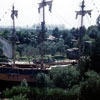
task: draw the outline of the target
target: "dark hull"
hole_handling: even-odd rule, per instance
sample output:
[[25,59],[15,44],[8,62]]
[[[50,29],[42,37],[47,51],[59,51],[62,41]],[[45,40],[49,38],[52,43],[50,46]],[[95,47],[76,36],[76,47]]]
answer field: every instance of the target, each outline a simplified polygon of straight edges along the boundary
[[9,66],[5,67],[0,67],[0,84],[3,84],[0,86],[5,86],[9,85],[10,86],[12,84],[16,85],[20,83],[22,83],[20,82],[24,79],[26,79],[26,81],[30,84],[34,84],[36,81],[36,75],[39,73],[43,73],[48,74],[48,70],[44,69],[44,70],[33,68],[12,68],[14,69],[7,67]]
[[29,75],[18,74],[18,76],[16,73],[12,73],[4,74],[6,73],[2,74],[4,73],[0,73],[0,80],[7,81],[16,82],[20,82],[24,79],[28,80],[26,81],[30,83],[31,82],[35,82],[37,80],[35,78],[37,77]]

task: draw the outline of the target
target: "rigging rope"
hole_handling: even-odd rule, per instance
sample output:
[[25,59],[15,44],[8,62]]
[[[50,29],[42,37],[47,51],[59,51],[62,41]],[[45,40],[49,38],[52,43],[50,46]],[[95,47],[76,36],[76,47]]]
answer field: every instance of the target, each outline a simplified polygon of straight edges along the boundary
[[90,25],[92,25],[92,24],[89,17],[88,16],[87,14],[86,17]]
[[0,21],[2,21],[2,20],[5,16],[7,14],[6,10],[5,13],[0,17]]
[[72,25],[69,23],[68,22],[68,21],[64,19],[61,15],[54,11],[53,13],[56,17],[56,18],[65,24],[70,26],[70,27],[74,26]]
[[76,24],[76,28],[79,28],[80,27],[81,17],[79,17]]
[[100,15],[100,12],[97,6],[96,7],[96,2],[95,4],[94,0],[90,0],[92,1],[92,3],[96,9],[96,10]]

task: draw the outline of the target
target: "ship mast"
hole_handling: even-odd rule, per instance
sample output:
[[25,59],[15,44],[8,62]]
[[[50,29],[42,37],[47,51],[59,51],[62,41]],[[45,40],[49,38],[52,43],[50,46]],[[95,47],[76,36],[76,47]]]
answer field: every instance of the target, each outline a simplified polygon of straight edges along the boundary
[[[87,13],[91,18],[91,14],[92,10],[84,10],[85,6],[85,0],[83,0],[82,3],[81,7],[80,5],[81,9],[80,11],[76,11],[76,20],[79,14],[81,17],[81,21],[80,32],[82,32],[82,30],[84,19],[84,17]],[[80,33],[79,38],[79,63],[81,61],[82,51],[82,35],[80,35],[85,33]]]
[[[45,6],[43,6],[43,22],[41,23],[42,31],[43,32],[45,33],[46,32],[45,29]],[[45,2],[45,0],[43,0],[43,5]]]
[[12,36],[11,37],[13,50],[12,52],[13,56],[13,67],[15,67],[15,44],[16,40],[15,29],[15,15],[17,18],[18,14],[18,10],[15,10],[15,8],[13,4],[11,12],[11,16],[13,23]]
[[45,42],[45,35],[46,31],[45,22],[45,6],[49,5],[47,6],[49,6],[49,10],[51,13],[52,5],[52,1],[41,0],[43,1],[40,3],[39,4],[38,12],[40,13],[40,9],[42,8],[43,18],[41,24],[41,30],[39,36],[39,43],[43,42],[44,40]]
[[[40,43],[44,43],[42,42],[45,41],[45,35],[46,31],[45,22],[45,6],[47,6],[48,4],[50,13],[51,11],[52,5],[52,1],[41,0],[43,1],[40,3],[39,4],[38,12],[40,13],[40,9],[42,8],[43,18],[41,24],[41,30],[38,37],[39,38],[38,42]],[[43,67],[43,55],[44,55],[42,50],[41,53],[41,70]]]

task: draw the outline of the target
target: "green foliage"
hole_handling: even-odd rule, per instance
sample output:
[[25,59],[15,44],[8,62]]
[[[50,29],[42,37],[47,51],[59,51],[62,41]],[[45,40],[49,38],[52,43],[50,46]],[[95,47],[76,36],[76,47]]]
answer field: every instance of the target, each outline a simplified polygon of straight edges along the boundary
[[23,87],[27,87],[28,85],[27,81],[25,80],[27,79],[23,79],[21,83],[22,88]]
[[47,93],[48,100],[66,100],[67,98],[66,91],[61,89],[51,89],[49,90],[48,91],[48,95]]
[[37,47],[39,51],[39,54],[42,55],[48,54],[50,49],[49,48],[50,43],[48,42],[43,42],[41,43],[37,46]]
[[10,89],[7,89],[3,91],[3,97],[10,98],[14,96],[17,96],[21,94],[24,95],[29,93],[30,92],[30,88],[28,87],[17,86],[15,87],[15,86]]
[[99,76],[96,72],[92,71],[89,71],[91,72],[87,72],[86,75],[88,77],[87,81],[86,81],[82,83],[81,82],[80,89],[80,96],[79,100],[95,100],[100,99],[100,74]]
[[51,69],[50,73],[50,77],[53,81],[53,83],[54,83],[56,87],[67,89],[70,88],[76,84],[78,84],[80,77],[79,79],[80,74],[78,70],[77,72],[77,69],[75,67],[71,66],[69,66],[65,67],[61,68],[63,67],[59,67]]
[[30,100],[77,100],[76,97],[77,99],[77,95],[73,93],[72,92],[74,91],[69,91],[57,88],[50,89],[48,88],[41,88],[43,89],[38,88],[34,88],[31,90],[30,97],[29,96]]
[[58,28],[57,27],[53,30],[53,34],[52,35],[57,38],[59,38],[61,34]]
[[84,75],[84,73],[91,69],[91,61],[89,55],[88,57],[86,56],[82,58],[81,59],[81,60],[79,64],[79,67],[80,73],[83,77]]
[[95,39],[96,39],[98,34],[99,34],[99,31],[97,26],[90,26],[87,30],[87,34],[88,34],[90,38]]
[[90,56],[91,62],[91,69],[94,70],[99,73],[100,71],[99,64],[100,66],[100,36],[98,36],[94,43],[92,47],[92,51]]
[[41,88],[49,86],[50,82],[50,81],[49,77],[45,74],[43,73],[39,73],[36,77],[37,82],[36,80],[36,82],[37,86]]
[[[10,90],[5,90],[7,91],[3,92],[7,94],[3,96],[6,97],[10,97],[10,99],[8,100],[97,100],[97,96],[99,100],[100,98],[100,75],[93,71],[90,71],[85,73],[86,77],[85,81],[82,82],[77,85],[72,85],[71,88],[66,90],[67,89],[53,88],[36,88],[20,87],[14,87]],[[56,73],[58,76],[58,70],[54,69],[52,70],[55,71],[51,73],[57,72]],[[73,70],[71,68],[70,70],[71,74]],[[60,71],[61,75],[62,75],[61,69]],[[52,77],[51,78],[55,77],[51,74]],[[65,70],[65,69],[66,68],[62,69]],[[62,81],[63,80],[59,81],[62,82]],[[72,73],[71,75],[73,76]],[[67,70],[69,70],[68,68]],[[76,70],[75,68],[74,70]],[[71,81],[70,82],[71,84]]]
[[2,36],[6,39],[8,39],[8,38],[10,34],[9,35],[10,31],[9,30],[5,30],[2,32]]
[[19,55],[20,57],[24,55],[22,55],[24,50],[24,48],[27,46],[23,45],[19,45],[16,47],[16,51],[20,52],[19,53]]
[[83,41],[89,41],[90,39],[91,38],[87,35],[89,34],[85,34],[83,38]]
[[72,46],[72,43],[71,43],[74,36],[72,35],[70,30],[63,30],[61,31],[62,37],[62,38],[64,41],[64,45],[66,45],[70,47]]
[[84,42],[83,51],[83,55],[86,56],[90,56],[92,47],[92,41],[86,41],[88,42]]
[[100,36],[98,36],[95,40],[95,42],[91,43],[89,48],[89,45],[87,45],[84,49],[84,53],[82,54],[84,54],[81,58],[81,63],[80,61],[79,68],[80,70],[82,75],[89,70],[93,70],[99,73],[100,71],[99,64],[100,66]]
[[78,40],[79,37],[83,37],[84,36],[86,32],[86,28],[83,26],[84,27],[76,28],[78,29],[72,28],[71,31],[72,34],[75,38],[76,39]]
[[60,53],[61,54],[65,54],[66,52],[67,47],[64,43],[64,40],[62,39],[57,42],[55,48],[56,46],[56,52]]
[[28,100],[26,97],[26,95],[18,94],[20,95],[14,96],[11,98],[7,100]]
[[69,96],[69,100],[78,100],[78,99],[80,96],[80,85],[78,84],[79,85],[74,85],[68,92]]

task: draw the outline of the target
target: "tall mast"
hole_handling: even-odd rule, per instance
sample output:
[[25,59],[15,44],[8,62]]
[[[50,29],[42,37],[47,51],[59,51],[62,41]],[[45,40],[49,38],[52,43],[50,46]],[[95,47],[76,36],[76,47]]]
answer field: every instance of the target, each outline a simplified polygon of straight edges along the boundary
[[81,28],[83,26],[83,22],[84,12],[85,5],[84,4],[84,0],[82,2],[81,9],[82,13],[81,18]]
[[[45,34],[46,30],[45,25],[45,6],[44,6],[43,7],[43,21],[41,23],[41,33],[39,34],[42,34],[42,38],[41,36],[42,40],[41,42],[45,40]],[[44,4],[45,5],[45,0],[43,0],[42,4],[43,2],[43,6]]]
[[15,15],[17,17],[18,16],[18,12],[19,11],[15,10],[14,4],[12,7],[11,16],[13,23],[12,35],[11,39],[12,41],[13,53],[13,67],[15,67],[15,44],[16,40],[15,31]]
[[[43,21],[45,24],[45,6],[43,6]],[[45,4],[45,0],[43,0],[43,4]],[[45,26],[44,25],[44,27],[45,27]]]
[[40,3],[39,2],[39,6],[38,10],[40,14],[40,10],[42,7],[43,17],[41,24],[41,30],[39,36],[40,41],[39,39],[40,43],[41,42],[45,41],[45,34],[46,30],[45,23],[45,6],[49,5],[47,6],[49,6],[49,10],[51,13],[52,5],[52,1],[41,0],[43,1]]
[[[82,30],[84,19],[84,17],[87,13],[91,18],[91,14],[92,10],[84,10],[85,6],[85,0],[83,0],[82,3],[81,7],[80,5],[81,9],[80,11],[76,11],[76,20],[79,14],[81,16],[81,20],[80,32],[83,32],[81,30]],[[83,34],[85,33],[80,33],[79,38],[79,60],[80,58],[79,62],[81,60],[82,52],[82,34]]]
[[[41,30],[38,37],[39,38],[38,42],[40,43],[44,43],[42,42],[45,41],[45,35],[46,31],[45,22],[45,6],[47,6],[48,4],[50,13],[51,11],[52,5],[52,1],[41,0],[43,1],[40,3],[39,2],[39,6],[38,10],[40,14],[40,9],[43,8],[42,10],[43,14],[43,18],[41,24]],[[41,70],[43,67],[43,55],[44,57],[43,51],[41,51]]]

